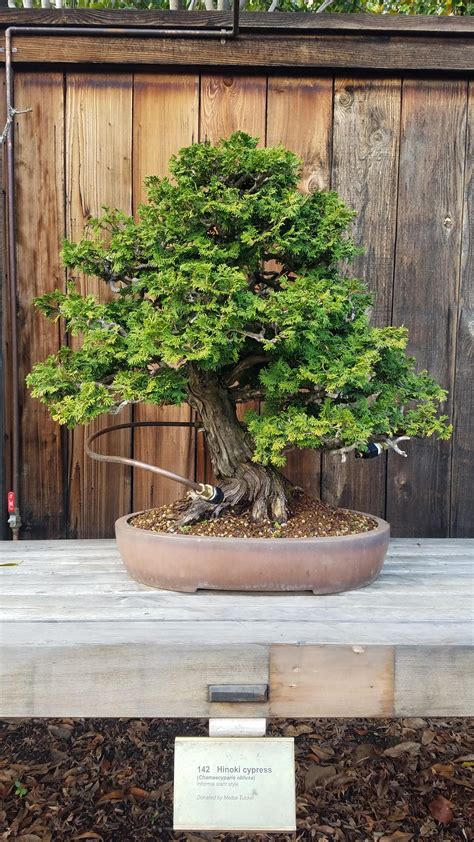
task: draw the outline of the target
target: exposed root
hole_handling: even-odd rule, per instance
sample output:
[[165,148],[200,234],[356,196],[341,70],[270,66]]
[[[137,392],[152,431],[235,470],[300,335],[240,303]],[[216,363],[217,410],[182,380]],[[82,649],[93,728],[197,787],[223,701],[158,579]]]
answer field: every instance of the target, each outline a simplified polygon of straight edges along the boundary
[[246,509],[250,509],[252,518],[256,522],[267,520],[273,522],[286,523],[288,516],[288,499],[292,486],[285,477],[272,468],[265,468],[254,463],[248,462],[240,466],[234,477],[227,479],[221,479],[218,483],[224,494],[224,500],[216,506],[197,496],[193,498],[178,525],[181,526],[205,519],[218,518],[230,509],[234,509],[240,513]]

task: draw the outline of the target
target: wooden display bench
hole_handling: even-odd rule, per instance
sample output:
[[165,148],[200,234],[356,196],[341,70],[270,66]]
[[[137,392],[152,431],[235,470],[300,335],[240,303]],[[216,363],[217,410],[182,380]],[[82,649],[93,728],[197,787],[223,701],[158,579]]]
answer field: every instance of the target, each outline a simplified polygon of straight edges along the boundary
[[[473,600],[474,540],[438,540],[394,539],[381,578],[365,589],[332,596],[203,592],[187,594],[156,590],[135,582],[125,574],[114,540],[7,541],[0,545],[0,563],[22,562],[16,566],[0,566],[1,640],[0,675],[0,717],[316,717],[469,716],[474,714]],[[209,702],[209,685],[269,685],[268,700],[250,703]]]

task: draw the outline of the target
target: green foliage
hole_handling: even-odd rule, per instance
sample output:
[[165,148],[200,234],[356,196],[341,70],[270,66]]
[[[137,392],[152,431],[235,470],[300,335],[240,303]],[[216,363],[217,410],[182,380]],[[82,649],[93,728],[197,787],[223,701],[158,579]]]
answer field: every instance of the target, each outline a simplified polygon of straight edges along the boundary
[[371,296],[364,283],[341,270],[359,252],[346,232],[353,214],[334,192],[301,193],[297,188],[301,162],[285,148],[258,148],[256,139],[240,132],[214,146],[197,143],[180,151],[170,162],[171,178],[148,178],[148,202],[140,207],[138,221],[116,210],[106,210],[101,218],[91,222],[84,240],[64,243],[62,255],[66,268],[98,277],[113,289],[113,297],[101,303],[91,294],[82,295],[72,281],[65,290],[43,295],[35,303],[48,319],[63,319],[67,330],[81,343],[76,350],[66,347],[35,366],[27,381],[34,395],[48,405],[53,418],[72,427],[131,402],[178,404],[185,400],[190,369],[217,372],[236,402],[256,396],[265,401],[263,414],[249,413],[246,419],[254,444],[255,459],[265,464],[283,465],[287,447],[328,448],[347,446],[363,451],[369,440],[400,435],[449,437],[450,428],[438,411],[447,394],[424,372],[416,373],[414,359],[406,355],[407,331],[402,327],[375,327],[370,324]]
[[15,779],[15,793],[18,797],[22,798],[26,796],[28,792],[28,790],[18,778],[16,781]]

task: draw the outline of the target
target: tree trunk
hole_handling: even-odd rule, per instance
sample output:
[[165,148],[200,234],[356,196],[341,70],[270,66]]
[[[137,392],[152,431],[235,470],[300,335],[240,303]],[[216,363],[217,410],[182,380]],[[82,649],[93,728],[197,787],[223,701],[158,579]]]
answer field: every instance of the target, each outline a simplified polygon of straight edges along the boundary
[[241,511],[249,508],[255,521],[269,520],[285,523],[288,515],[287,502],[291,486],[288,480],[274,468],[260,465],[252,461],[252,439],[238,419],[228,392],[215,373],[201,371],[191,366],[188,384],[188,402],[198,413],[206,433],[208,449],[218,483],[224,493],[224,501],[215,506],[197,497],[192,501],[180,522],[184,525],[204,518],[217,517],[231,508]]

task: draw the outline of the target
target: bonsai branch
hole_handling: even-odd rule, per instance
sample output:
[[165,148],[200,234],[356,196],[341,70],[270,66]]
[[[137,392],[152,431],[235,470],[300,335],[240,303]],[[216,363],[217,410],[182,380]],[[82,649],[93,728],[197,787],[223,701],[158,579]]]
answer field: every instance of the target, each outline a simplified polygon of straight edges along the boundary
[[[382,448],[387,450],[390,449],[399,455],[406,457],[408,456],[407,452],[403,450],[399,447],[399,442],[412,439],[407,435],[401,435],[394,439],[389,437],[374,437],[371,441],[380,444]],[[361,443],[355,443],[349,446],[332,447],[329,451],[329,455],[341,455],[343,464],[345,462],[349,453],[361,449]]]
[[261,343],[273,345],[279,342],[280,338],[278,334],[271,338],[265,336],[265,330],[263,327],[259,333],[247,331],[243,331],[236,328],[234,332],[247,338],[249,338]]
[[257,388],[243,387],[239,388],[230,389],[230,397],[233,403],[243,403],[254,400],[265,400],[265,394],[263,390]]
[[402,456],[406,458],[408,454],[398,446],[398,443],[405,440],[409,440],[412,438],[407,435],[402,435],[395,439],[387,438],[382,440],[382,444],[385,444],[386,448],[394,450],[397,454]]
[[239,381],[239,379],[245,371],[258,365],[269,361],[268,355],[262,354],[254,354],[245,358],[238,363],[226,377],[225,380],[226,385],[230,386]]

